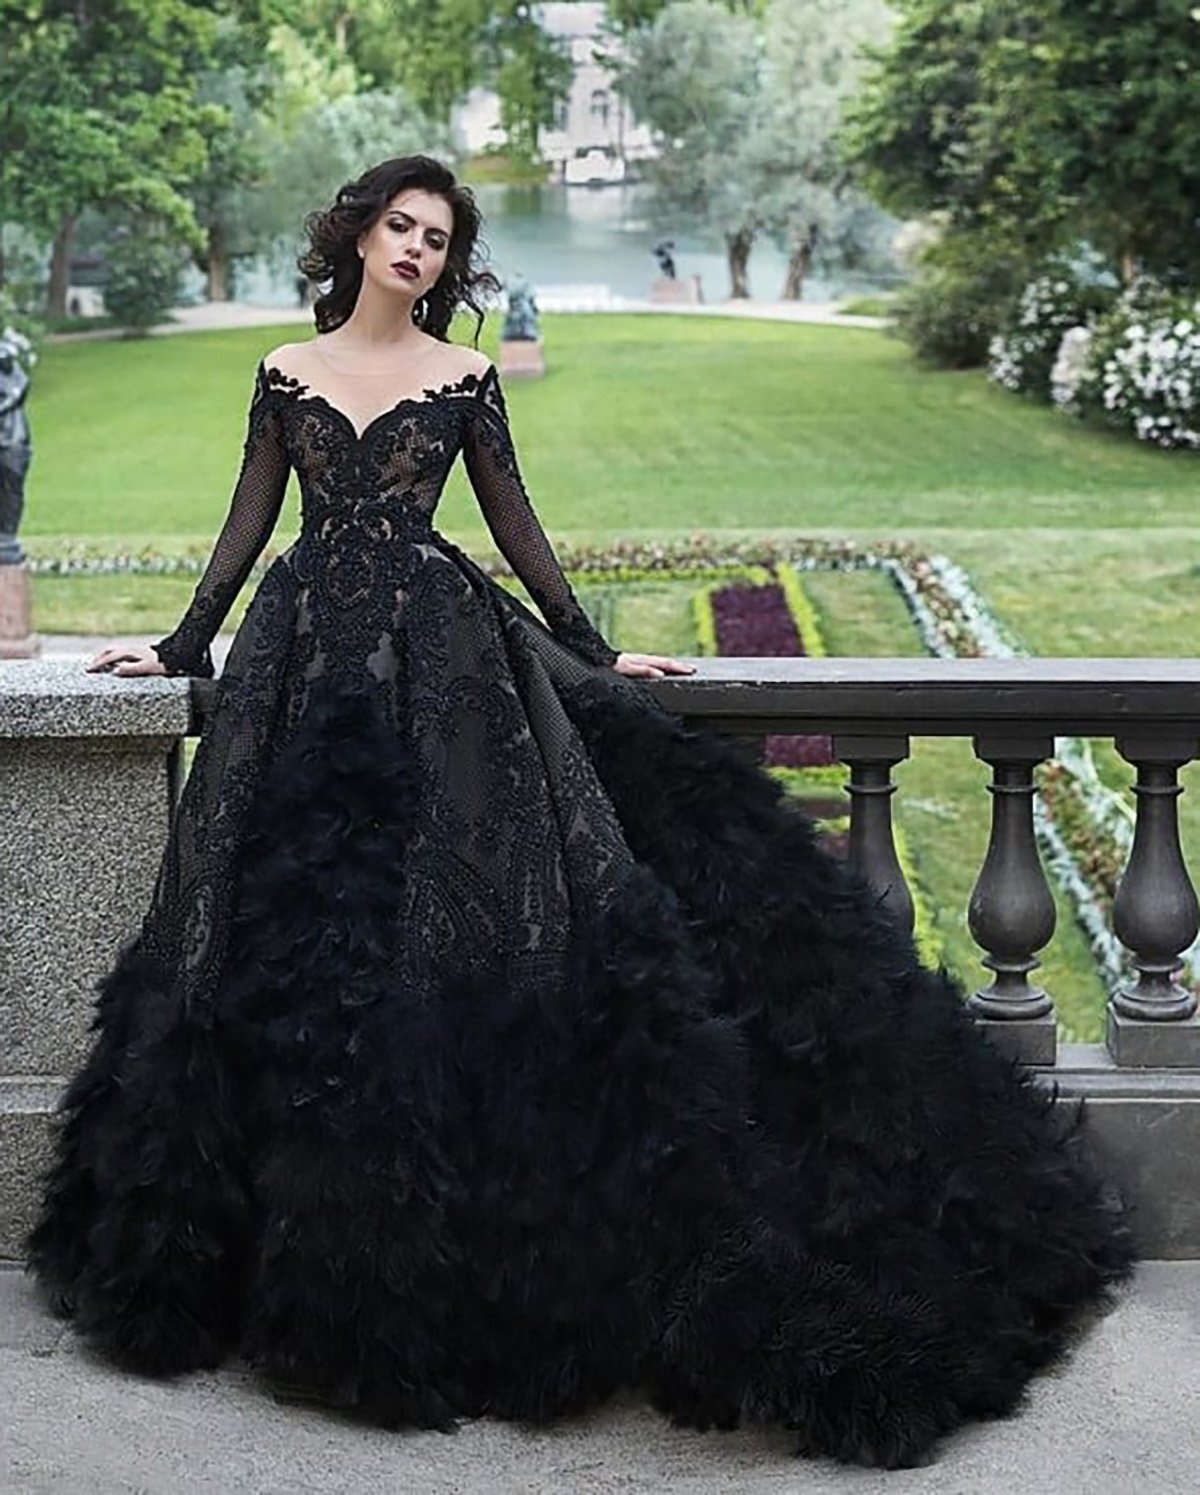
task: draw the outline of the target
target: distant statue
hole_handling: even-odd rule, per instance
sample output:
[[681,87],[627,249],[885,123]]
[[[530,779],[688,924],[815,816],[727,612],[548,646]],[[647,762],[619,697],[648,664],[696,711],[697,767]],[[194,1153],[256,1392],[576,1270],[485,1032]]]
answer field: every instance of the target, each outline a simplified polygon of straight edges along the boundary
[[661,273],[664,277],[672,280],[676,278],[676,265],[674,257],[671,252],[675,246],[673,240],[665,240],[654,246],[652,251],[657,260]]
[[20,564],[25,558],[17,537],[17,531],[23,511],[25,478],[31,459],[31,439],[24,404],[31,383],[19,355],[30,346],[23,335],[7,328],[0,335],[0,564]]
[[536,303],[532,288],[523,277],[517,276],[509,283],[507,309],[501,337],[503,341],[537,341],[540,337]]

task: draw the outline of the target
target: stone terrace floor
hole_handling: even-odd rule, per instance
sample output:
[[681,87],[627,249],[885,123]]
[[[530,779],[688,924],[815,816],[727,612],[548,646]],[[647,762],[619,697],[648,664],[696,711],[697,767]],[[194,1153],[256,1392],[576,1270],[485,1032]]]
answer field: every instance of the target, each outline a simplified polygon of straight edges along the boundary
[[920,1469],[884,1473],[794,1459],[786,1431],[760,1428],[704,1434],[674,1429],[655,1411],[628,1399],[549,1429],[529,1429],[484,1419],[464,1424],[458,1433],[389,1432],[353,1424],[327,1411],[278,1403],[263,1386],[235,1365],[164,1384],[115,1372],[80,1344],[68,1326],[43,1314],[19,1265],[0,1264],[0,1490],[5,1495],[216,1495],[377,1495],[460,1495],[634,1495],[672,1491],[698,1495],[747,1495],[787,1491],[815,1495],[1157,1495],[1200,1490],[1200,1262],[1148,1262],[1118,1307],[1091,1326],[1066,1364],[1036,1381],[1023,1413],[1004,1422],[972,1426],[942,1443],[937,1461]]

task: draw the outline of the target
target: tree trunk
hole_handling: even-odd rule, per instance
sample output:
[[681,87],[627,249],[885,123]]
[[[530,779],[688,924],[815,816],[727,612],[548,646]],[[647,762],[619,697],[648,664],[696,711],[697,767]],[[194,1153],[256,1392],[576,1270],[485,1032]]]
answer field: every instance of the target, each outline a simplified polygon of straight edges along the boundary
[[749,294],[747,268],[754,235],[748,230],[741,230],[732,234],[725,234],[731,285],[731,298],[747,298]]
[[65,212],[53,240],[46,303],[46,316],[51,319],[61,319],[66,317],[70,268],[77,223],[77,215]]
[[207,299],[211,302],[228,301],[230,297],[230,263],[226,235],[222,224],[212,224],[208,230],[205,263]]
[[802,300],[804,284],[809,273],[818,241],[819,227],[814,223],[809,225],[805,233],[794,243],[789,257],[782,294],[784,300]]
[[1123,285],[1127,287],[1133,282],[1137,272],[1137,257],[1131,249],[1124,249],[1120,255],[1120,272]]

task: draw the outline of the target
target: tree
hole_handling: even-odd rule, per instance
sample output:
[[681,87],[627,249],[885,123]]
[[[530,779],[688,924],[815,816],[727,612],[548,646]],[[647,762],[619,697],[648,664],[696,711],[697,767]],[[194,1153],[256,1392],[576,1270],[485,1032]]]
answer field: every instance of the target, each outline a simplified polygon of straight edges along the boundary
[[[1060,187],[1085,235],[1118,265],[1127,284],[1139,268],[1164,276],[1181,276],[1196,284],[1200,269],[1200,7],[1187,0],[1045,0],[1045,23],[1049,40],[1040,77],[1026,73],[1018,148],[1029,162],[1031,177],[1039,162],[1054,161]],[[1035,118],[1039,137],[1030,139]]]
[[880,50],[852,116],[852,152],[882,202],[899,213],[945,212],[953,232],[980,233],[1032,256],[1087,238],[1127,280],[1138,266],[1159,274],[1195,277],[1200,268],[1196,205],[1200,200],[1200,87],[1200,8],[1188,0],[895,0],[901,17],[892,41]]
[[[225,65],[198,78],[198,89],[227,113],[230,127],[210,152],[206,168],[192,184],[189,193],[206,234],[206,245],[196,259],[207,276],[210,299],[227,299],[232,293],[232,267],[237,259],[259,254],[291,260],[302,215],[315,204],[314,195],[361,171],[364,160],[378,149],[373,142],[362,156],[352,158],[332,139],[322,111],[362,89],[362,81],[344,49],[325,38],[316,45],[287,24],[272,24],[253,54],[236,45],[236,34],[229,35]],[[362,112],[376,108],[375,131],[388,123],[391,110],[370,93]]]
[[569,95],[575,67],[566,43],[545,33],[526,0],[500,4],[489,32],[489,46],[493,64],[491,78],[500,101],[500,121],[506,144],[513,156],[524,163],[536,160],[541,129],[553,124],[558,106]]
[[196,262],[205,275],[209,300],[228,300],[231,296],[233,263],[238,257],[251,254],[261,247],[245,212],[245,192],[269,177],[271,166],[270,144],[263,118],[284,82],[284,73],[273,54],[271,25],[244,24],[229,16],[220,19],[210,68],[196,78],[197,98],[220,110],[223,124],[210,138],[204,166],[189,185],[188,196],[205,236],[204,247],[195,253]]
[[748,296],[747,265],[754,238],[764,222],[758,195],[747,171],[747,147],[756,123],[762,52],[759,28],[751,17],[733,14],[714,0],[673,0],[651,22],[626,35],[624,53],[607,58],[613,68],[615,84],[637,116],[649,123],[658,138],[660,155],[646,163],[657,222],[666,230],[680,218],[719,235],[725,244],[733,297]]
[[210,63],[216,35],[216,17],[208,7],[179,0],[0,0],[0,19],[6,43],[0,55],[0,221],[14,219],[53,241],[47,310],[49,316],[65,316],[68,272],[78,217],[87,206],[126,213],[158,222],[198,250],[205,238],[183,189],[203,168],[210,144],[227,124],[222,111],[198,100],[193,79]]
[[373,5],[386,4],[386,25],[373,21],[359,28],[352,49],[357,66],[377,87],[401,87],[420,110],[441,126],[448,126],[454,106],[477,84],[489,84],[499,96],[502,129],[512,155],[527,160],[535,159],[541,129],[552,123],[558,103],[569,93],[574,66],[566,48],[544,31],[537,6],[526,0],[444,0],[434,5],[425,0],[362,0]]
[[402,87],[419,111],[441,126],[448,126],[454,106],[478,83],[483,81],[488,65],[486,42],[489,26],[498,8],[494,0],[400,0],[370,0],[380,10],[352,32],[352,57],[361,75],[374,88]]
[[761,107],[748,149],[752,179],[766,227],[779,238],[789,257],[782,298],[799,299],[806,277],[822,246],[843,261],[861,250],[878,218],[856,186],[840,152],[838,136],[843,124],[846,100],[854,93],[864,62],[862,44],[887,37],[893,14],[884,0],[844,0],[834,9],[824,0],[774,0],[766,19]]
[[[653,22],[666,7],[671,0],[607,0],[606,18],[614,30],[623,34]],[[769,7],[771,0],[726,0],[726,7],[730,12],[762,17]]]

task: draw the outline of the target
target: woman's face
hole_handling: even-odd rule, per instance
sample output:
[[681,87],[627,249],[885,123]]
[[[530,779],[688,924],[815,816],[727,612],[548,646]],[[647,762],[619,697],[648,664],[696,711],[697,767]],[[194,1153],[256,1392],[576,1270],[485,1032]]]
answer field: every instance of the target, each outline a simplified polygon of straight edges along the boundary
[[[442,197],[414,188],[397,194],[370,230],[359,238],[358,246],[363,258],[363,273],[383,290],[415,302],[437,282],[446,263],[453,225],[451,205]],[[411,277],[394,267],[404,260],[416,266],[417,274]]]

